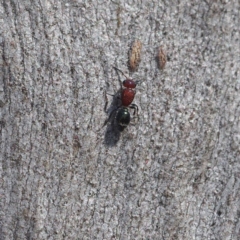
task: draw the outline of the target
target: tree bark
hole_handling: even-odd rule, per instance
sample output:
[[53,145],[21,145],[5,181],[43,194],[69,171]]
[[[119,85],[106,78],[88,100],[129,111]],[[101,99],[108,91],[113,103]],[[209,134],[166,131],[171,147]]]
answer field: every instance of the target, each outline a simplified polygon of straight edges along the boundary
[[[68,1],[2,0],[0,4],[1,27],[0,94],[1,165],[0,170],[0,239],[152,239],[212,239],[235,240],[240,239],[240,162],[240,88],[239,65],[240,59],[239,20],[240,4],[238,0],[198,1],[108,1],[104,0],[88,1],[72,0]],[[119,82],[126,78],[111,66],[119,67],[125,74],[138,81],[134,103],[139,106],[139,117],[133,118],[130,125],[121,132],[116,128],[114,116],[106,126],[101,127],[119,100],[105,93],[115,94],[120,88]],[[128,53],[132,43],[136,38],[142,42],[141,62],[136,72],[130,72],[128,68]],[[160,45],[167,55],[167,61],[164,69],[159,69],[156,58]],[[103,110],[108,101],[108,114]]]

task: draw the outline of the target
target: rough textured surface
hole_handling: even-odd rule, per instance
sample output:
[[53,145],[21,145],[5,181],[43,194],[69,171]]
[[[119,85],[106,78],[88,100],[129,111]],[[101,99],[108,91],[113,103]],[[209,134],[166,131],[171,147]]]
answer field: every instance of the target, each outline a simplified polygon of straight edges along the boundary
[[[0,239],[152,239],[212,239],[240,239],[240,158],[240,78],[239,73],[240,13],[240,0],[196,1],[187,0],[179,1],[91,1],[73,0],[69,1],[3,0],[0,4],[0,52],[0,82],[0,154],[1,158],[0,173]],[[101,128],[107,116],[103,109],[106,102],[104,91],[114,94],[119,88],[119,79],[125,79],[111,67],[116,65],[128,74],[127,64],[129,47],[134,39],[140,39],[143,44],[142,59],[137,72],[131,77],[143,81],[137,87],[135,102],[140,108],[140,117],[136,124],[130,126],[121,134],[109,126]],[[164,70],[160,71],[157,66],[156,56],[159,45],[166,49],[169,58]],[[111,104],[111,96],[107,96]]]

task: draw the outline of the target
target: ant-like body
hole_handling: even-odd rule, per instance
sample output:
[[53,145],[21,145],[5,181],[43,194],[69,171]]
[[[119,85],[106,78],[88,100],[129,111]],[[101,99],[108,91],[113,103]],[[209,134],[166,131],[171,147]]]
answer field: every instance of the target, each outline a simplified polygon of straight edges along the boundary
[[[138,107],[136,104],[132,104],[133,101],[135,96],[135,90],[134,90],[138,82],[136,82],[133,80],[129,78],[119,69],[115,67],[112,67],[115,69],[121,72],[126,78],[122,83],[121,88],[121,105],[119,106],[114,110],[112,112],[109,117],[106,121],[104,125],[108,124],[107,123],[111,118],[114,112],[117,111],[116,117],[116,121],[119,126],[119,128],[121,131],[126,127],[127,127],[130,122],[131,119],[130,114],[128,108],[130,108],[134,109],[134,115],[137,110],[138,113]],[[122,88],[122,84],[123,86],[125,88]]]

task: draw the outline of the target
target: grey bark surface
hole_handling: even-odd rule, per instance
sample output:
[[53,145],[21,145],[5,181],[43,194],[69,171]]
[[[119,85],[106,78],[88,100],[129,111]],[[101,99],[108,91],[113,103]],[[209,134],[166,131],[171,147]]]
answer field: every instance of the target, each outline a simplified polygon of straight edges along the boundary
[[[0,239],[151,239],[210,239],[235,240],[240,239],[240,93],[239,61],[240,57],[240,0],[223,1],[109,1],[103,0],[89,1],[71,0],[67,1],[3,0],[0,4],[1,33],[0,38],[0,82],[0,185]],[[115,94],[120,88],[119,80],[123,81],[124,77],[113,69],[113,64],[135,79],[140,81],[134,101],[139,107],[139,119],[133,119],[131,124],[120,134],[111,123],[102,127],[109,114],[103,110],[106,103],[105,92]],[[140,39],[143,45],[141,62],[137,72],[129,73],[127,64],[129,47],[134,39]],[[158,70],[156,58],[158,46],[163,46],[169,56],[164,70]],[[107,95],[110,107],[113,96]]]

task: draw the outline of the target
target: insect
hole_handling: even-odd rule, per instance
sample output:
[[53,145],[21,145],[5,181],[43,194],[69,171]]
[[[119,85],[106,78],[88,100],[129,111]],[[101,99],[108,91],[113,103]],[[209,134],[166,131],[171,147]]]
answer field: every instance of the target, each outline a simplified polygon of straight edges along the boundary
[[158,55],[157,56],[159,69],[162,69],[160,70],[164,69],[165,66],[167,61],[167,57],[165,52],[164,51],[162,47],[160,47],[158,51]]
[[[134,109],[134,114],[133,112],[134,116],[137,111],[138,113],[138,107],[136,104],[132,104],[133,101],[135,96],[135,89],[138,82],[139,81],[135,81],[125,76],[125,74],[119,69],[115,67],[112,67],[115,69],[121,72],[126,78],[122,83],[121,88],[121,104],[114,110],[112,112],[107,120],[106,120],[104,125],[106,125],[109,120],[110,120],[114,112],[115,113],[117,110],[116,117],[116,121],[119,127],[120,132],[121,131],[124,130],[125,126],[126,128],[130,122],[131,119],[129,109],[130,108]],[[122,84],[123,86],[125,88],[122,88]]]
[[141,40],[135,40],[133,43],[129,53],[129,67],[131,71],[136,71],[138,67],[141,60],[141,56],[142,44],[140,41]]

